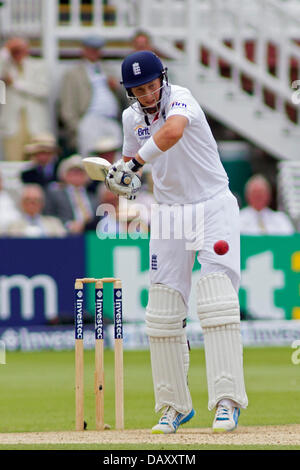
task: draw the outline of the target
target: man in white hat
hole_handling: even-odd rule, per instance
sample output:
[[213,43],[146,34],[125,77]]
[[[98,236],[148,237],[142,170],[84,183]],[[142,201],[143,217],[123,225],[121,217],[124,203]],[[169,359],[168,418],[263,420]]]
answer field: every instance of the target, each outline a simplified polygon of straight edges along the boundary
[[57,180],[57,169],[59,162],[58,158],[59,148],[57,145],[55,136],[49,133],[42,133],[35,136],[28,145],[25,146],[25,154],[31,159],[32,165],[21,173],[21,178],[23,183],[35,183],[45,188],[50,183]]
[[94,195],[86,189],[90,181],[85,171],[82,163],[82,159],[80,155],[75,154],[63,160],[58,167],[58,176],[60,183],[56,184],[50,186],[47,192],[47,200],[46,213],[57,217],[63,222],[69,233],[76,234],[84,232],[88,223],[92,221],[96,213],[97,201]]

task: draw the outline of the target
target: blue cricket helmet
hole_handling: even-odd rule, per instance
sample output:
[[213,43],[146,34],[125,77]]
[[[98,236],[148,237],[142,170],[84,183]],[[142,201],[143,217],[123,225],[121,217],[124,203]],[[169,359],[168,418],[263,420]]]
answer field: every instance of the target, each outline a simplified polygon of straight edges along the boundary
[[124,60],[122,64],[122,83],[126,89],[142,85],[162,76],[165,72],[162,62],[156,54],[150,51],[138,51],[140,52],[135,52],[127,56]]

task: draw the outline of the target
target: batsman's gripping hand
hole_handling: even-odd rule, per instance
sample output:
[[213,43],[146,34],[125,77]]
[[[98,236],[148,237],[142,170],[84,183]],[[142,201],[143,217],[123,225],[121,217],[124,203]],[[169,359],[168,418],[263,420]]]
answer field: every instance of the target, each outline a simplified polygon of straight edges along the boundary
[[141,180],[127,165],[122,158],[116,162],[116,163],[112,165],[107,174],[105,182],[107,187],[113,192],[118,195],[125,197],[130,200],[136,199],[136,194],[141,186]]
[[123,184],[124,186],[128,186],[131,182],[135,174],[128,166],[126,162],[125,163],[123,159],[120,159],[110,167],[108,174],[108,177],[110,174],[110,178],[114,178],[115,182],[119,184]]

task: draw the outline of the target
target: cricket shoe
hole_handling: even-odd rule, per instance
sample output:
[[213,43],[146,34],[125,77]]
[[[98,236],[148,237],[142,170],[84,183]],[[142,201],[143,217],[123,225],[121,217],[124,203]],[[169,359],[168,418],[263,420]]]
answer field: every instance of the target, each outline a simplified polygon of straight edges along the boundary
[[228,432],[232,431],[237,428],[239,415],[240,415],[240,411],[239,407],[234,406],[229,403],[219,403],[217,406],[216,412],[213,424],[213,432]]
[[194,408],[189,413],[185,414],[180,413],[170,406],[168,406],[164,412],[157,425],[152,428],[152,434],[167,434],[176,433],[179,426],[189,421],[195,414]]

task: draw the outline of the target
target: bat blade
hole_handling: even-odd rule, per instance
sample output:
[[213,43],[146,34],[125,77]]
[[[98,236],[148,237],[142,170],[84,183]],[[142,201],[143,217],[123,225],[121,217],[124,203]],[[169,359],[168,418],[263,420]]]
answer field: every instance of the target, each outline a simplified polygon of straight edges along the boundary
[[93,180],[102,181],[104,181],[111,165],[108,161],[100,157],[87,157],[83,159],[83,163],[85,170],[90,178]]

